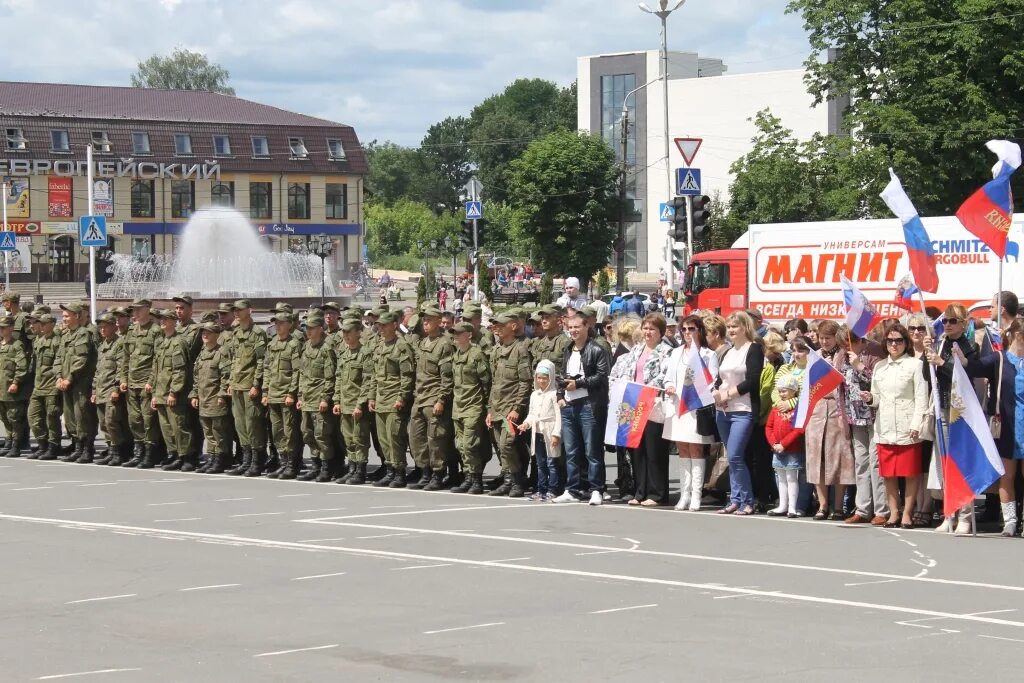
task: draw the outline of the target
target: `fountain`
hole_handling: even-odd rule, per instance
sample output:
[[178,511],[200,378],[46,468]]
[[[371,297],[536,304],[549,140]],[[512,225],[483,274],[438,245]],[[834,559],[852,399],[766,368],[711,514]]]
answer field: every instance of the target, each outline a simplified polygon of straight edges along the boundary
[[185,226],[175,254],[141,258],[123,254],[113,255],[109,269],[111,279],[98,288],[99,297],[106,300],[129,300],[142,297],[158,300],[186,294],[197,300],[224,301],[243,297],[257,300],[299,298],[305,300],[319,299],[323,283],[326,295],[334,297],[336,293],[329,264],[322,282],[322,263],[318,256],[303,252],[272,252],[249,221],[238,210],[217,207],[197,210]]

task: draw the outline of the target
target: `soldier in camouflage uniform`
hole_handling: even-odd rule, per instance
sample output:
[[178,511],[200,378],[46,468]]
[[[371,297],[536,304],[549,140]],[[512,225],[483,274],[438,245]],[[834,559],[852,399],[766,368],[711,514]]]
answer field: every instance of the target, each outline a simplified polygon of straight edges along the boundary
[[412,489],[441,490],[446,463],[454,457],[454,448],[451,410],[453,393],[452,366],[451,360],[454,349],[450,338],[440,330],[441,310],[434,306],[426,306],[420,315],[423,334],[416,347],[416,373],[413,405],[409,426],[410,445],[416,466],[421,469],[421,477],[419,481],[410,485]]
[[187,472],[195,470],[198,465],[198,453],[194,450],[189,418],[190,408],[188,398],[191,370],[185,338],[177,331],[177,316],[173,310],[167,309],[155,313],[164,338],[157,345],[153,363],[151,380],[152,394],[151,406],[157,412],[160,429],[168,450],[168,462],[161,468],[167,471],[179,470]]
[[526,415],[533,376],[528,353],[522,343],[516,336],[518,318],[504,312],[492,318],[494,334],[498,343],[492,351],[490,360],[492,381],[486,422],[492,433],[497,446],[503,472],[503,483],[489,495],[508,495],[512,497],[522,497],[525,492],[525,483],[517,433],[508,423],[518,424]]
[[[22,309],[20,302],[20,295],[15,292],[5,292],[3,296],[3,305],[7,313],[13,320],[14,339],[24,346],[30,362],[30,375],[27,381],[29,384],[25,387],[27,396],[31,396],[32,392],[31,384],[34,376],[32,361],[32,348],[34,337],[32,332],[28,312]],[[24,415],[24,423],[19,431],[23,440],[19,446],[21,450],[28,450],[30,443],[30,430],[26,411]],[[30,309],[32,304],[26,304]]]
[[461,484],[452,488],[452,492],[478,495],[484,492],[483,469],[490,456],[490,444],[485,423],[485,418],[491,382],[491,374],[488,360],[479,346],[472,343],[473,327],[467,320],[453,324],[449,331],[454,341],[455,351],[452,360],[454,385],[453,418],[457,449],[462,459],[464,471],[467,475]]
[[[192,378],[192,369],[203,344],[200,334],[199,324],[193,318],[193,298],[187,295],[180,295],[172,298],[179,329],[179,333],[183,336],[188,352],[189,365],[190,371],[188,377]],[[188,411],[189,425],[193,447],[197,455],[202,452],[203,432],[197,411]],[[187,390],[191,392],[191,385]]]
[[415,359],[413,349],[398,334],[398,312],[386,311],[379,318],[380,340],[373,352],[374,360],[374,371],[371,380],[369,408],[375,415],[382,450],[389,466],[386,476],[375,482],[374,486],[383,487],[402,488],[406,487],[406,456],[409,414],[415,380]]
[[251,314],[251,303],[242,298],[232,304],[238,322],[232,328],[229,345],[231,360],[230,388],[232,396],[231,405],[235,428],[243,450],[242,463],[227,473],[234,475],[259,476],[266,462],[267,431],[266,426],[266,409],[263,405],[260,394],[263,381],[264,358],[268,341],[265,332],[254,324]]
[[348,476],[341,479],[340,483],[358,485],[365,484],[370,432],[370,425],[374,419],[368,409],[371,385],[370,380],[374,372],[374,362],[370,347],[362,344],[362,324],[358,319],[348,318],[340,325],[343,342],[337,353],[337,364],[334,414],[339,417],[340,425],[344,438],[350,470]]
[[134,455],[122,466],[129,467],[140,467],[146,461],[151,468],[155,463],[157,444],[160,438],[159,422],[152,407],[152,387],[149,383],[152,376],[152,365],[156,347],[162,336],[159,326],[151,314],[152,302],[148,299],[136,299],[131,306],[133,324],[124,335],[124,355],[121,364],[121,393],[127,396],[127,406],[130,426],[134,442]]
[[115,318],[118,336],[123,337],[129,332],[131,325],[131,315],[127,308],[117,306],[119,307],[112,307],[109,311]]
[[204,435],[208,459],[197,471],[203,473],[220,474],[226,471],[231,459],[232,433],[230,426],[229,389],[230,361],[219,346],[218,341],[223,331],[219,323],[207,322],[200,325],[200,336],[203,343],[193,367],[193,384],[189,396],[192,408],[197,411]]
[[301,432],[304,443],[310,447],[312,460],[311,469],[299,479],[327,482],[341,476],[344,454],[335,450],[336,423],[331,410],[334,397],[336,360],[333,345],[328,342],[325,319],[317,311],[306,317],[306,330],[307,340],[300,353],[298,369],[299,379],[297,407],[301,414]]
[[296,408],[299,379],[298,367],[301,345],[293,335],[294,319],[290,313],[282,312],[274,315],[270,320],[275,324],[276,336],[267,345],[263,364],[262,405],[268,410],[271,430],[280,460],[280,467],[268,476],[272,478],[295,479],[301,466],[302,445]]
[[98,418],[103,430],[108,447],[107,455],[96,460],[96,464],[116,466],[121,464],[122,458],[127,459],[127,448],[130,430],[128,424],[126,400],[120,391],[120,363],[123,357],[123,338],[117,335],[117,325],[115,316],[106,312],[97,318],[98,329],[101,336],[101,341],[97,349],[97,364],[93,382],[91,401],[96,407]]
[[61,419],[63,402],[56,386],[55,364],[59,340],[54,331],[55,319],[50,313],[36,314],[33,325],[37,327],[33,344],[34,386],[28,407],[28,418],[38,443],[37,451],[28,457],[43,460],[56,460],[60,455],[62,430]]
[[[371,356],[376,348],[380,341],[378,320],[380,315],[388,309],[387,304],[379,307],[365,311],[362,320],[364,329],[361,335],[362,345],[366,347]],[[369,421],[370,438],[374,451],[381,462],[376,469],[368,472],[366,477],[367,481],[375,482],[386,476],[388,463],[381,446],[375,417],[371,415]],[[345,312],[355,314],[356,309],[351,309]]]
[[29,359],[23,342],[14,338],[14,316],[5,315],[0,318],[0,417],[8,437],[5,457],[14,458],[20,457],[26,420],[25,416],[30,387],[29,374]]
[[92,451],[92,440],[96,435],[95,411],[90,401],[93,378],[96,366],[96,348],[88,328],[81,325],[80,319],[83,308],[80,302],[72,302],[61,306],[64,330],[54,364],[56,379],[56,387],[63,395],[63,415],[69,434],[76,440],[76,450],[60,459],[64,461],[88,461]]
[[472,343],[480,347],[483,352],[489,357],[490,350],[494,347],[494,338],[493,333],[489,330],[482,328],[482,306],[477,302],[471,301],[465,303],[463,309],[462,320],[469,322],[474,326],[474,332],[472,338]]

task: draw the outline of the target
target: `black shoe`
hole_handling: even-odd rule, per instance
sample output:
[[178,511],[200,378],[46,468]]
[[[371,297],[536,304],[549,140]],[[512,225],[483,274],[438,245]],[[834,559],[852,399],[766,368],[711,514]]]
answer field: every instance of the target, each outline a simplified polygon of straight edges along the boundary
[[44,455],[49,448],[48,442],[44,441],[40,441],[38,444],[36,449],[26,456],[27,459],[39,459],[43,455]]
[[385,475],[371,484],[375,487],[388,487],[395,476],[393,467],[388,466],[384,466],[385,470]]
[[478,473],[469,475],[470,485],[466,492],[467,494],[474,495],[480,495],[485,492],[482,473]]
[[474,475],[470,474],[466,474],[460,484],[449,489],[453,493],[468,493],[474,482]]
[[174,452],[168,452],[167,462],[160,468],[164,471],[176,471],[182,469],[184,462],[184,456]]
[[253,458],[252,448],[244,447],[241,462],[233,468],[227,471],[226,473],[233,476],[237,476],[245,474],[249,468]]
[[332,458],[332,459],[324,461],[322,463],[319,475],[313,480],[319,483],[329,483],[333,481],[335,477],[335,472],[337,468],[336,463],[337,458]]
[[213,454],[207,454],[206,458],[199,467],[197,467],[195,471],[198,473],[208,473],[212,467],[214,463],[215,458]]
[[101,463],[109,466],[119,466],[121,462],[121,447],[112,445],[108,447],[108,456],[105,463]]
[[522,498],[525,494],[526,478],[522,472],[512,475],[513,482],[508,495],[511,498]]
[[152,469],[157,465],[156,454],[157,445],[153,444],[146,444],[144,447],[144,455],[137,467],[140,469]]
[[391,488],[406,488],[407,484],[406,469],[404,465],[395,468],[394,476],[388,486]]
[[244,476],[249,477],[258,477],[262,474],[267,456],[264,449],[254,449],[252,451],[252,456],[248,470],[245,471]]
[[493,496],[507,496],[512,489],[512,475],[508,472],[504,472],[502,478],[502,484],[492,491],[487,494]]
[[439,470],[434,472],[429,481],[423,488],[424,491],[435,491],[443,489],[443,470]]
[[19,446],[15,443],[12,447],[7,450],[4,456],[8,458],[20,458],[21,452]]
[[224,474],[227,470],[227,466],[230,461],[230,454],[218,455],[220,454],[211,456],[211,464],[206,473],[211,474]]
[[487,482],[486,487],[488,490],[492,491],[498,488],[504,484],[504,474],[501,474]]
[[123,467],[137,467],[141,462],[144,457],[144,444],[137,442],[134,445],[134,450],[131,458],[122,464]]
[[323,468],[323,464],[320,459],[320,458],[314,455],[311,459],[310,468],[303,474],[297,477],[298,480],[303,481],[315,481],[320,474]]
[[420,472],[420,477],[416,482],[408,485],[408,488],[417,490],[425,488],[431,481],[433,474],[433,470],[429,467],[424,467]]
[[343,482],[350,485],[361,485],[367,482],[366,473],[367,463],[362,462],[360,463],[351,463],[351,471],[348,477]]
[[47,451],[39,456],[39,460],[44,461],[48,461],[57,460],[60,455],[61,449],[59,443],[51,443]]
[[388,466],[383,462],[373,470],[367,473],[366,477],[368,481],[375,482],[386,476],[388,472]]
[[80,450],[76,448],[76,449],[70,452],[60,456],[58,459],[63,462],[76,462],[78,458],[84,454],[84,449]]
[[185,472],[192,472],[197,470],[199,465],[199,453],[192,453],[183,458],[183,460],[180,471]]
[[301,458],[297,460],[294,458],[286,454],[280,454],[279,458],[284,464],[279,479],[286,480],[296,479],[300,470],[301,470],[302,462]]

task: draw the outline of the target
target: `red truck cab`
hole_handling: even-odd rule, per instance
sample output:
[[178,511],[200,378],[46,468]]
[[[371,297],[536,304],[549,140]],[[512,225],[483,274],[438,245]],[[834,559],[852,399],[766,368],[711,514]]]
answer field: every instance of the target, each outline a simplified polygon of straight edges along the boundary
[[684,289],[685,301],[684,312],[688,314],[696,310],[713,311],[724,316],[734,311],[745,310],[748,306],[748,249],[732,248],[704,252],[695,254],[687,269]]

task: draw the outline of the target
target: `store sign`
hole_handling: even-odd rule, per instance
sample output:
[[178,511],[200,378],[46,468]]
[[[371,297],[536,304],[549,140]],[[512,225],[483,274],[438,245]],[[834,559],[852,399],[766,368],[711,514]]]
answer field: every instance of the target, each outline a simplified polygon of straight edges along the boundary
[[[7,186],[6,205],[7,217],[17,217],[26,218],[30,216],[30,205],[29,182],[27,178],[14,178],[4,175],[3,180]],[[0,164],[0,173],[3,173],[3,168]]]
[[257,226],[259,234],[274,235],[296,234],[296,227],[286,224],[262,224]]
[[[41,233],[45,235],[73,235],[77,240],[79,233],[79,222],[43,222],[41,225]],[[107,231],[108,235],[124,235],[123,222],[111,222],[107,221]],[[40,234],[38,232],[31,234]]]
[[108,179],[98,179],[93,181],[93,208],[92,210],[94,214],[109,217],[113,216],[114,211],[113,188],[113,181]]
[[73,216],[72,196],[73,184],[73,178],[52,177],[47,178],[48,186],[48,216],[57,218]]
[[[117,161],[93,161],[93,176],[102,178],[123,177],[146,179],[221,179],[220,162],[207,160],[201,164],[177,163],[170,164],[145,161],[136,161],[132,158],[122,158]],[[59,160],[2,159],[0,163],[0,174],[8,174],[14,176],[51,175],[63,177],[88,175],[88,165],[87,161]]]

